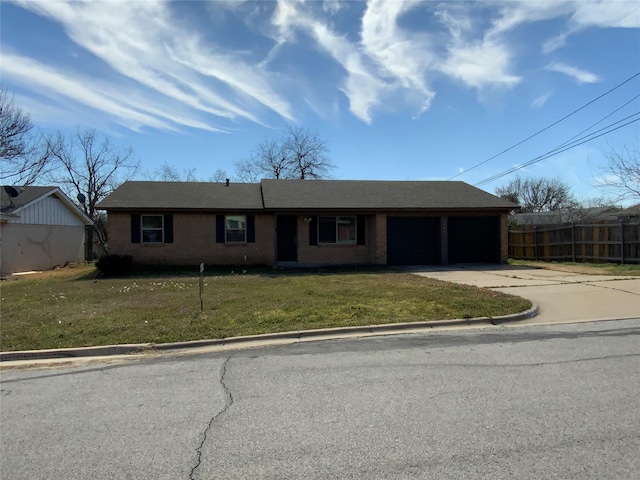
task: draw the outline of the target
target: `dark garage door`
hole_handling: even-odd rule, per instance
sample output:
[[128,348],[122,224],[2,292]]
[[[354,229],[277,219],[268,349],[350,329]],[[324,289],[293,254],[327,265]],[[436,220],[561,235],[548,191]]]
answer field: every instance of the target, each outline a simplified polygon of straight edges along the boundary
[[439,246],[440,236],[440,217],[387,217],[387,263],[391,265],[415,265],[440,264],[440,250]]
[[494,263],[499,262],[500,234],[499,227],[499,217],[448,217],[448,251],[449,263]]

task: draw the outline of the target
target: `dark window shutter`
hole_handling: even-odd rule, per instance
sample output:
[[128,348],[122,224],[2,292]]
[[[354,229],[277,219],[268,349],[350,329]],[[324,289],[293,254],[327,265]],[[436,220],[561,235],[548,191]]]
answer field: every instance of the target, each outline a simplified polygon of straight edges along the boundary
[[357,245],[366,245],[366,240],[365,236],[366,234],[366,217],[363,215],[359,215],[356,220],[357,224]]
[[247,220],[247,242],[250,243],[254,243],[255,241],[255,216],[253,215],[248,215],[246,216]]
[[311,221],[309,223],[309,245],[313,246],[318,244],[318,227],[317,216],[312,216],[310,217]]
[[141,218],[140,214],[131,214],[131,243],[141,243]]
[[223,215],[217,215],[216,218],[216,242],[219,243],[225,243],[225,216]]
[[173,215],[169,214],[164,214],[164,243],[173,243]]

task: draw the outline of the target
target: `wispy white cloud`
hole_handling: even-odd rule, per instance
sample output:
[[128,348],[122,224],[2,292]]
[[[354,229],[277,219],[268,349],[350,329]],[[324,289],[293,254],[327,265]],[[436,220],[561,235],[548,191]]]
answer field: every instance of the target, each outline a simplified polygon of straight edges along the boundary
[[375,72],[366,62],[357,46],[348,41],[346,37],[336,33],[324,22],[314,17],[311,13],[300,8],[300,3],[280,1],[272,19],[273,24],[279,29],[277,39],[280,44],[295,38],[296,30],[302,30],[311,36],[322,50],[327,53],[345,69],[347,77],[341,88],[350,101],[350,106],[352,113],[367,123],[372,121],[371,108],[379,104],[384,93],[389,87],[377,76]]
[[[278,95],[269,85],[270,73],[246,64],[237,57],[233,58],[204,47],[197,35],[186,26],[181,26],[173,16],[166,2],[137,2],[121,1],[99,2],[53,2],[37,0],[22,1],[21,5],[39,14],[50,18],[62,24],[70,38],[79,46],[90,52],[110,66],[114,71],[161,95],[199,112],[230,120],[241,118],[259,123],[259,118],[256,114],[256,105],[269,109],[288,119],[293,118],[290,106],[283,96]],[[225,87],[214,86],[203,77],[213,77]]]
[[79,103],[112,116],[115,122],[134,130],[147,126],[163,130],[177,130],[178,125],[212,131],[222,131],[203,122],[195,121],[187,117],[182,117],[177,113],[160,109],[151,102],[146,103],[134,96],[122,95],[121,89],[108,83],[87,78],[77,72],[62,73],[52,67],[30,59],[4,51],[2,60],[3,76],[41,93],[41,95],[58,100],[63,104],[70,102]]
[[493,36],[497,36],[513,30],[526,23],[532,23],[569,15],[574,11],[578,2],[553,0],[549,1],[514,1],[490,2],[500,6],[500,10],[499,14],[493,21],[489,34]]
[[[479,99],[495,88],[510,88],[522,82],[522,52],[515,32],[524,25],[553,19],[561,26],[539,45],[546,54],[563,47],[572,34],[586,28],[640,28],[640,9],[634,1],[596,0],[577,2],[570,0],[529,1],[427,2],[420,0],[369,0],[365,2],[282,0],[275,3],[228,0],[209,2],[202,9],[220,23],[230,14],[246,27],[255,44],[236,38],[224,44],[206,28],[206,19],[195,19],[186,4],[169,1],[9,0],[62,26],[66,34],[85,58],[97,59],[95,69],[84,69],[69,58],[51,60],[3,45],[2,76],[19,79],[44,98],[66,99],[112,116],[114,122],[132,129],[151,128],[170,130],[186,127],[215,131],[229,131],[240,120],[262,124],[272,115],[294,122],[301,108],[332,115],[341,92],[348,98],[351,114],[370,124],[379,112],[399,111],[417,117],[429,109],[435,96],[437,82],[453,80],[478,92]],[[338,67],[319,79],[303,61],[291,66],[288,56],[292,51],[323,55]],[[580,83],[599,82],[597,74],[558,62],[547,69],[570,76]],[[532,108],[544,105],[550,95],[541,95],[531,103]],[[420,19],[436,22],[426,27]],[[123,89],[137,94],[123,94]]]
[[553,52],[565,46],[567,41],[567,37],[569,36],[569,32],[563,32],[558,35],[550,38],[543,42],[542,47],[542,53],[548,54]]
[[571,21],[576,28],[598,27],[605,28],[611,27],[622,28],[640,28],[640,6],[636,1],[620,0],[590,0],[592,1],[575,2],[575,11],[571,17]]
[[533,100],[531,104],[532,107],[537,108],[544,106],[551,96],[551,93],[546,93],[541,95],[540,95]]
[[[509,42],[503,39],[496,28],[477,38],[477,27],[471,19],[471,11],[456,5],[452,8],[445,4],[436,14],[441,22],[448,30],[450,34],[449,43],[447,47],[448,56],[436,67],[447,75],[463,82],[468,86],[479,89],[497,86],[511,86],[520,82],[520,77],[511,73],[513,54],[509,46]],[[499,28],[505,30],[506,25]]]
[[608,28],[640,28],[640,7],[637,2],[626,0],[590,0],[586,1],[560,0],[538,2],[526,1],[492,2],[500,5],[500,16],[494,20],[490,35],[497,35],[515,29],[523,24],[566,17],[567,21],[564,31],[543,42],[542,49],[544,53],[549,53],[564,46],[569,36],[589,27]]
[[338,0],[324,0],[322,6],[323,6],[323,10],[328,13],[334,15],[338,13],[342,8],[342,3]]
[[587,28],[593,27],[602,28],[640,28],[640,7],[636,2],[621,0],[611,0],[601,1],[596,1],[580,2],[570,3],[573,10],[569,21],[566,30],[544,42],[542,48],[543,53],[550,53],[559,49],[566,45],[568,37]]
[[415,0],[389,2],[385,0],[371,0],[368,5],[362,19],[361,37],[364,51],[376,64],[382,70],[381,75],[389,77],[402,88],[411,90],[419,100],[418,114],[428,109],[435,94],[426,84],[426,73],[436,64],[429,38],[424,34],[410,34],[399,27],[398,22],[399,17],[421,3]]
[[453,46],[449,47],[449,58],[439,67],[443,72],[452,77],[462,81],[469,86],[479,88],[501,85],[506,86],[511,86],[518,83],[521,78],[508,72],[511,65],[511,53],[505,45],[489,41],[482,42]]
[[549,66],[548,70],[557,72],[562,73],[575,79],[579,83],[596,83],[600,81],[599,77],[592,73],[566,64],[561,62],[557,62]]

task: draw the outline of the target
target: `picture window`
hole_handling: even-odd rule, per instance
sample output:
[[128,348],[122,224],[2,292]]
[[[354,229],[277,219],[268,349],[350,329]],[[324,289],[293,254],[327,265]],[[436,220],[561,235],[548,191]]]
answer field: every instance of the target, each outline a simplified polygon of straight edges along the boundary
[[357,224],[355,216],[334,216],[330,217],[318,217],[318,244],[356,244]]

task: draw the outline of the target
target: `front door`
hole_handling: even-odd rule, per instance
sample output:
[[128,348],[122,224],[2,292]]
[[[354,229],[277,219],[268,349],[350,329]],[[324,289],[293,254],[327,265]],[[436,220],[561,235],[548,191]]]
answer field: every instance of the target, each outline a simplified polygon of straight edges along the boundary
[[277,262],[293,262],[297,261],[297,216],[293,215],[279,215],[277,218]]

